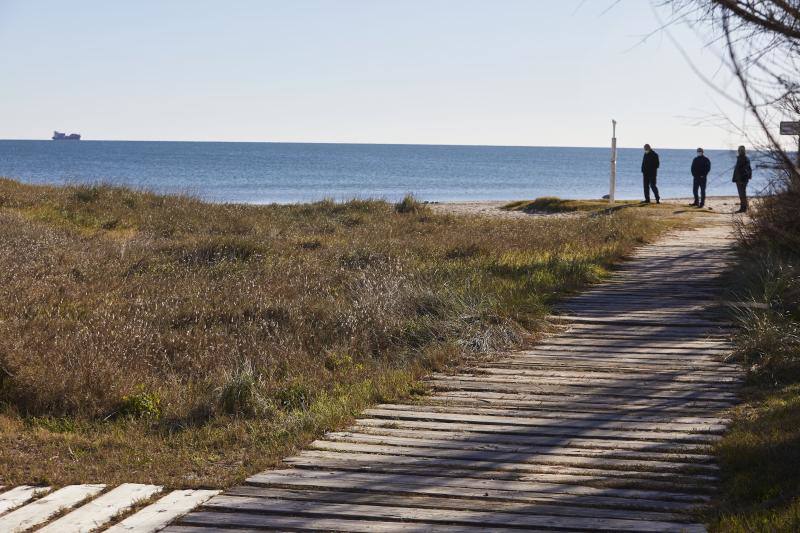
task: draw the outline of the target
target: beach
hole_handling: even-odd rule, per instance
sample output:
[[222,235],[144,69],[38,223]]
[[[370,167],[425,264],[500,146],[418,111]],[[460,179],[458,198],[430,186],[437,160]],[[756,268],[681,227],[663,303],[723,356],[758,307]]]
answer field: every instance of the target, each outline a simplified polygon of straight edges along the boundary
[[[432,202],[428,204],[435,213],[465,216],[476,216],[506,219],[523,219],[533,217],[569,217],[579,216],[579,212],[522,211],[504,208],[510,203],[506,201],[471,201],[459,202]],[[706,198],[705,209],[697,211],[722,215],[731,214],[738,208],[738,197],[730,196],[710,196]],[[683,197],[685,198],[664,198],[662,203],[671,207],[693,209],[688,206],[693,202],[693,198]]]

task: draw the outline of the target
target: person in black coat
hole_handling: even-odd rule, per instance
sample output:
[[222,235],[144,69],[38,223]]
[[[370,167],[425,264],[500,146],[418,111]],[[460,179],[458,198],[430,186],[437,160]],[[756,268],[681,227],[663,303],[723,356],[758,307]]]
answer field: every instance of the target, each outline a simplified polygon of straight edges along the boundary
[[737,160],[734,168],[732,181],[736,184],[740,200],[740,209],[736,212],[741,213],[746,212],[748,208],[748,201],[746,191],[747,185],[752,176],[752,170],[749,158],[746,155],[745,146],[739,146]]
[[657,175],[657,171],[659,167],[659,158],[657,153],[652,149],[648,143],[643,146],[645,151],[642,162],[641,169],[643,177],[643,182],[645,203],[650,203],[650,189],[652,189],[655,197],[656,203],[660,203],[660,195],[656,183]]
[[[703,208],[706,196],[707,177],[710,172],[711,166],[710,160],[705,156],[703,148],[697,148],[697,155],[694,159],[691,166],[691,173],[693,177],[693,187],[694,203],[689,205]],[[698,189],[700,193],[698,196]]]

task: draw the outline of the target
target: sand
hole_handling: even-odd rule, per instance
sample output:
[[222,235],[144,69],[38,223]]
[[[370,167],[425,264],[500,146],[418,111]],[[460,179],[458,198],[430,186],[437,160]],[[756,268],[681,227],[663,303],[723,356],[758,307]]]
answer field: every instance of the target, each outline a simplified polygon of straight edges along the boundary
[[[496,218],[520,218],[543,217],[567,217],[580,216],[582,212],[556,213],[527,213],[520,211],[509,211],[501,208],[510,202],[506,201],[467,201],[465,202],[432,202],[427,204],[436,212],[459,215],[482,216]],[[728,196],[707,197],[704,210],[723,215],[733,214],[739,208],[738,197]],[[694,200],[690,198],[675,198],[671,199],[662,199],[662,204],[673,205],[677,208],[696,209],[687,206]]]

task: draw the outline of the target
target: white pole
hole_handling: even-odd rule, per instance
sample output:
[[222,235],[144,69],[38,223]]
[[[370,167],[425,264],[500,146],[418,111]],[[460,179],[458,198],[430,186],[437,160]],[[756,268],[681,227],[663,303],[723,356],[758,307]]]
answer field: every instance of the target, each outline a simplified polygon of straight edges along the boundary
[[610,177],[609,203],[613,204],[615,200],[616,172],[617,154],[617,150],[616,146],[617,142],[616,135],[616,120],[612,120],[612,129],[611,152]]

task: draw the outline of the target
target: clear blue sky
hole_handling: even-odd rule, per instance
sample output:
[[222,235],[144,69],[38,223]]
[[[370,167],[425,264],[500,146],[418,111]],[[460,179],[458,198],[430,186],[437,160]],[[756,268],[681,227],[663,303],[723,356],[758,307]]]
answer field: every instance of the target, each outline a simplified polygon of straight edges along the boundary
[[[0,0],[0,139],[48,138],[53,129],[80,132],[88,139],[278,141],[524,145],[605,146],[609,140],[611,117],[618,119],[621,146],[639,146],[646,141],[657,147],[734,147],[740,140],[719,127],[696,123],[722,111],[740,123],[744,113],[701,82],[663,33],[640,43],[642,37],[658,27],[648,0],[624,0],[602,15],[614,0],[490,0],[286,0],[216,1]],[[721,62],[694,33],[676,27],[674,32],[697,66],[713,77]],[[727,73],[716,73],[718,83],[725,85]]]

